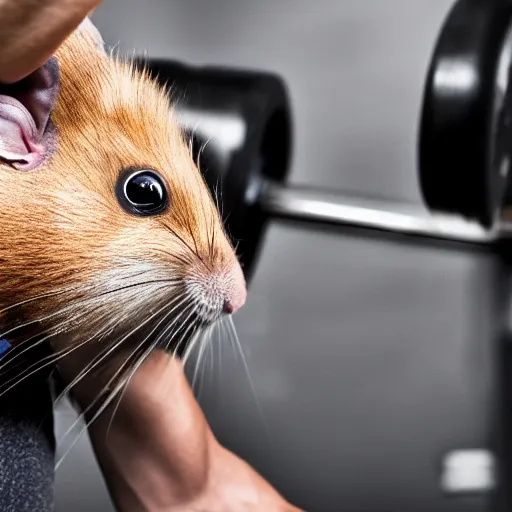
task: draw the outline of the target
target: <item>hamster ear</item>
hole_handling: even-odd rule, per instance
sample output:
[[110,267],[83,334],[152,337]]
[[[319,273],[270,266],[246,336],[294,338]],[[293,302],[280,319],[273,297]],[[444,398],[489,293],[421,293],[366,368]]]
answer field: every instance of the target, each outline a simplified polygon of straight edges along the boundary
[[97,49],[99,53],[106,54],[105,45],[104,41],[98,29],[92,22],[89,17],[86,17],[79,26],[77,30],[82,33],[86,34],[91,38]]
[[59,84],[59,68],[56,58],[51,58],[46,64],[24,79],[14,84],[0,86],[0,160],[20,170],[31,170],[41,164],[48,153],[50,142],[50,115],[57,97]]

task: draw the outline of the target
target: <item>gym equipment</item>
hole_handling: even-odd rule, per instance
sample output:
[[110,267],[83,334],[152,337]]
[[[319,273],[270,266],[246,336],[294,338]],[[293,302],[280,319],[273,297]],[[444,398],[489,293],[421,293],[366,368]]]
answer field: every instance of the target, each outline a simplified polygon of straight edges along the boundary
[[512,54],[512,4],[506,0],[459,0],[452,8],[441,30],[432,58],[426,82],[419,138],[419,166],[421,186],[426,203],[432,210],[455,213],[477,221],[487,228],[493,228],[499,221],[504,204],[511,198],[509,174],[512,156],[512,89],[510,85],[510,66]]

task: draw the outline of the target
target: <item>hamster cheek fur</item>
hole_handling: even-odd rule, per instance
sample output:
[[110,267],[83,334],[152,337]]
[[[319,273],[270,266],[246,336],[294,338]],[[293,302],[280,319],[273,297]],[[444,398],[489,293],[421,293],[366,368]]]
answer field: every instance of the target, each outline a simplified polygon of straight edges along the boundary
[[[85,32],[76,31],[57,54],[61,76],[60,90],[52,117],[56,131],[57,149],[40,170],[22,173],[0,164],[0,218],[3,230],[0,236],[0,273],[5,291],[0,298],[0,329],[15,342],[48,341],[60,352],[89,342],[112,348],[127,344],[147,348],[148,343],[174,349],[226,314],[236,311],[245,301],[245,281],[233,248],[225,233],[218,211],[173,117],[167,94],[143,73],[137,72],[129,65],[99,51],[96,41]],[[160,175],[168,194],[168,207],[157,215],[137,216],[123,209],[116,195],[116,186],[125,169],[149,169]]]

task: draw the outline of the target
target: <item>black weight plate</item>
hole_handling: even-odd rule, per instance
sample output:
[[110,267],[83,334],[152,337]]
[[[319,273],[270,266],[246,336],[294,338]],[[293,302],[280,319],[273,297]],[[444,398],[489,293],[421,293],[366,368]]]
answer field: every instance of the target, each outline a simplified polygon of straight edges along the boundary
[[459,0],[451,10],[441,30],[429,68],[425,90],[419,137],[419,169],[422,194],[428,207],[433,210],[456,213],[490,227],[501,204],[506,182],[502,164],[509,147],[503,129],[508,133],[505,112],[496,112],[499,94],[504,94],[503,103],[508,109],[510,92],[499,92],[497,87],[498,69],[503,63],[503,48],[509,31],[512,9],[511,2],[504,0]]

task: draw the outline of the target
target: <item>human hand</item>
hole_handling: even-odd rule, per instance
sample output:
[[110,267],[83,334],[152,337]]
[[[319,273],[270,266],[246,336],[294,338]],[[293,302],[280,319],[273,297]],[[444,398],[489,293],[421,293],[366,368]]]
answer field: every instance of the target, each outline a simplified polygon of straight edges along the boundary
[[0,25],[2,29],[0,33],[0,83],[14,83],[26,77],[44,64],[65,40],[80,24],[88,14],[100,4],[102,0],[0,0]]

